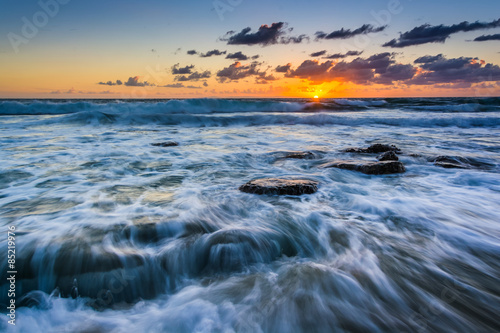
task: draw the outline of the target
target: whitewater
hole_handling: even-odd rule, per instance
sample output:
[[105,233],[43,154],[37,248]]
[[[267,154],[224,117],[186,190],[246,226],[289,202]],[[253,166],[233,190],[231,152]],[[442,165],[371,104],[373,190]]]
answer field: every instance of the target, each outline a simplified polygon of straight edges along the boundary
[[[0,256],[0,331],[17,332],[500,332],[500,98],[400,98],[394,99],[220,99],[160,100],[0,100]],[[338,160],[374,160],[376,155],[345,152],[350,147],[364,148],[379,143],[398,146],[405,173],[373,176],[354,171],[319,167],[325,163]],[[300,195],[260,195],[240,192],[239,187],[250,180],[269,177],[310,179],[319,183],[317,193]],[[16,326],[9,324],[8,228],[15,227],[16,269]],[[308,159],[286,158],[288,153],[309,152]],[[435,163],[437,159],[456,161],[452,168]]]

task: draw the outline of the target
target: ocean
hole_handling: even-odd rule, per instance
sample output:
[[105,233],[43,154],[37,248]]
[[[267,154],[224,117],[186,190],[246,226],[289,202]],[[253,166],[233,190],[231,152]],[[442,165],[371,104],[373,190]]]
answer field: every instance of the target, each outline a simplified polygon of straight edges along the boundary
[[[500,98],[403,98],[395,99],[211,99],[169,100],[0,100],[0,218],[2,227],[0,273],[1,331],[14,332],[500,332]],[[344,151],[350,147],[365,148],[377,143],[397,146],[405,173],[376,175],[320,166],[336,160],[376,161],[377,155]],[[266,177],[310,179],[318,183],[317,193],[298,195],[250,194],[238,189],[248,181]],[[297,152],[307,152],[307,158],[286,158]],[[15,298],[14,322],[8,305]],[[9,249],[15,249],[14,261],[7,261]],[[13,276],[15,296],[10,293]]]

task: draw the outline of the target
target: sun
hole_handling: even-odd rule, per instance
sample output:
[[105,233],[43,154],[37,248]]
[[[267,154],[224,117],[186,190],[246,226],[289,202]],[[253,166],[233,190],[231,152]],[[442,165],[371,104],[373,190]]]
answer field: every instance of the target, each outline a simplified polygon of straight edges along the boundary
[[317,95],[312,98],[317,99],[319,98],[319,97]]

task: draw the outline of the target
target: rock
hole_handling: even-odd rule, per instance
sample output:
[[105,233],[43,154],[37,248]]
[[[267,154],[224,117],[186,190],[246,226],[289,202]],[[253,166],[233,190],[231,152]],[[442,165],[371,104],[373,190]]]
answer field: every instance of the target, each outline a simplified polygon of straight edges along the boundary
[[305,179],[290,179],[268,178],[263,178],[250,181],[239,187],[240,191],[248,193],[261,194],[293,195],[310,194],[315,193],[318,188],[318,182],[316,181]]
[[349,170],[361,172],[367,174],[375,174],[373,175],[386,174],[403,173],[406,171],[403,163],[396,161],[367,162],[359,161],[335,161],[320,165],[320,168],[332,168],[332,167]]
[[458,156],[438,156],[434,157],[428,158],[429,161],[434,163],[434,165],[447,168],[471,169],[476,168],[486,170],[488,170],[494,167],[494,165],[471,158],[469,158]]
[[282,158],[293,159],[311,159],[315,158],[315,155],[311,152],[307,151],[303,152],[298,151],[296,152],[286,152]]
[[366,148],[350,148],[343,150],[343,152],[358,153],[380,153],[392,151],[396,153],[400,153],[401,152],[399,148],[398,148],[394,145],[378,144],[374,144]]
[[393,151],[389,151],[384,153],[383,153],[376,158],[380,161],[397,161],[399,160],[395,152]]
[[177,146],[180,144],[174,141],[165,141],[167,142],[151,143],[152,146],[161,147],[166,147]]

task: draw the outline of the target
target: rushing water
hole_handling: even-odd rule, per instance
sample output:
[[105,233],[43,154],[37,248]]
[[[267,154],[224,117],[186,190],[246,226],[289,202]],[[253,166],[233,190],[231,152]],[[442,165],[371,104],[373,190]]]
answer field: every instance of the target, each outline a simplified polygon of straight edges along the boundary
[[[0,300],[2,311],[0,331],[25,332],[279,332],[491,332],[500,330],[500,98],[468,99],[325,100],[319,103],[302,100],[218,100],[214,99],[145,101],[0,101],[0,186],[1,254],[7,257],[7,226],[16,227],[16,326],[9,325],[6,307],[9,302],[6,259],[0,260]],[[396,144],[403,152],[400,156],[407,173],[394,175],[368,175],[346,170],[317,168],[330,160],[359,158],[372,161],[376,156],[341,152],[347,147],[366,147],[374,143]],[[256,195],[238,192],[239,185],[260,177],[302,177],[320,182],[317,193],[299,196]],[[465,168],[442,168],[430,162],[436,156],[462,157],[471,163]],[[313,159],[283,159],[285,151],[312,151]],[[157,147],[150,144],[177,140],[177,147]]]

